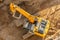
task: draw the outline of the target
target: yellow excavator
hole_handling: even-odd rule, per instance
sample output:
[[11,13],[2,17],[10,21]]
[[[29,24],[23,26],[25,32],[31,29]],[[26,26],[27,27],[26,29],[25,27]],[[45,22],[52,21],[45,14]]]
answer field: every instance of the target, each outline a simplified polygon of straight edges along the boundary
[[14,17],[19,18],[22,14],[25,18],[29,19],[28,20],[24,25],[23,27],[27,29],[34,34],[40,36],[41,37],[45,37],[48,31],[50,23],[49,20],[46,20],[37,16],[34,16],[30,14],[24,10],[20,7],[16,5],[13,3],[11,3],[10,6],[10,11],[12,12],[12,16],[16,16]]

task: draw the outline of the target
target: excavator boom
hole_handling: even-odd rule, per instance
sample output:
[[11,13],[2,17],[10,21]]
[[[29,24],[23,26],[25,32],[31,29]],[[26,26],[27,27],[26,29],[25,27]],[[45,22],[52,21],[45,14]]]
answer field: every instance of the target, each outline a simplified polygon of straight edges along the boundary
[[27,12],[21,8],[17,6],[12,3],[10,5],[10,9],[13,13],[18,12],[24,16],[32,23],[34,23],[34,19],[35,17],[31,15]]

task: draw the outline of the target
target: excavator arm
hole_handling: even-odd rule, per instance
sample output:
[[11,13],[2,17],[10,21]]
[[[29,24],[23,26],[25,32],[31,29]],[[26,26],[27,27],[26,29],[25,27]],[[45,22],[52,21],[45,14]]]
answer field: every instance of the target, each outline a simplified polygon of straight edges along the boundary
[[13,13],[13,14],[17,12],[18,12],[28,19],[31,23],[35,23],[34,22],[35,17],[31,15],[27,12],[21,8],[16,5],[15,6],[12,2],[10,5],[10,9]]

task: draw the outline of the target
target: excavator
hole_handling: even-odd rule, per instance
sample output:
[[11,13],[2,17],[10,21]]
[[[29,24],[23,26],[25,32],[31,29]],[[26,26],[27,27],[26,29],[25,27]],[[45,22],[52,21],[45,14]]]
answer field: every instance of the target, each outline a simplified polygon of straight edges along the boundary
[[23,26],[24,28],[29,30],[31,32],[36,35],[44,38],[48,32],[48,31],[50,27],[50,21],[40,17],[36,16],[34,16],[30,14],[23,9],[19,6],[15,5],[14,3],[10,3],[10,7],[9,5],[12,16],[18,19],[21,18],[21,15],[25,17],[28,21],[26,21],[26,22]]

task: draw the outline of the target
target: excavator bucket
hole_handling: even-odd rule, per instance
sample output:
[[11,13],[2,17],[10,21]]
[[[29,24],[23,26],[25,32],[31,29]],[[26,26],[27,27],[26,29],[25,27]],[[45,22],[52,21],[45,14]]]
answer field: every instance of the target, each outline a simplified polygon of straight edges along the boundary
[[17,19],[21,19],[21,17],[22,15],[16,10],[15,9],[16,4],[15,6],[12,2],[10,5],[10,10],[13,17]]
[[21,19],[21,17],[22,15],[17,12],[12,15],[12,16],[17,19]]

